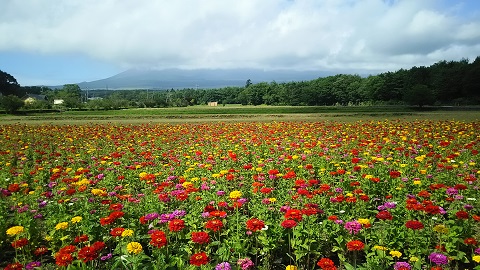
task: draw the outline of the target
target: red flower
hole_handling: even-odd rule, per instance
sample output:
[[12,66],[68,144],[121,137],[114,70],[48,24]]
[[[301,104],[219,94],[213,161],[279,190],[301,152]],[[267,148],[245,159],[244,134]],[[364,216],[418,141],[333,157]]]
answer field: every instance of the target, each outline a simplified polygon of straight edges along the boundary
[[206,222],[205,228],[209,229],[215,232],[220,230],[223,226],[223,224],[221,220],[215,219],[213,219]]
[[401,172],[397,171],[390,171],[390,173],[389,173],[391,178],[397,178],[401,176]]
[[123,204],[119,203],[114,203],[116,204],[111,204],[109,208],[110,210],[114,210],[118,211],[123,209]]
[[376,214],[376,216],[378,219],[385,220],[392,220],[393,218],[393,217],[390,212],[386,211],[380,211],[380,212]]
[[252,218],[252,219],[247,220],[246,225],[247,229],[251,231],[255,232],[264,228],[265,227],[265,223],[263,221],[256,218]]
[[72,253],[76,251],[78,249],[74,246],[72,245],[68,245],[60,249],[58,253]]
[[124,216],[124,212],[120,211],[115,211],[111,213],[110,213],[109,217],[113,219],[117,219],[122,217]]
[[151,239],[150,244],[155,247],[160,248],[164,246],[166,246],[167,242],[166,236],[164,232],[156,230],[150,235]]
[[336,270],[335,264],[334,263],[331,259],[327,258],[321,258],[317,263],[317,264],[321,269],[326,270]]
[[72,255],[69,253],[57,253],[55,256],[56,264],[59,266],[63,266],[65,267],[72,263],[73,259]]
[[11,263],[13,264],[9,264],[3,269],[6,270],[21,270],[23,269],[23,265],[20,263]]
[[356,251],[363,250],[364,246],[365,246],[364,243],[358,240],[352,240],[347,243],[347,249],[350,251]]
[[8,190],[11,192],[17,192],[21,189],[20,188],[19,184],[11,184],[8,186]]
[[297,226],[297,222],[294,220],[287,220],[289,219],[285,220],[281,223],[281,226],[285,228],[285,229],[289,229],[294,227]]
[[100,218],[100,224],[103,226],[108,225],[114,222],[116,220],[110,217],[102,217],[104,218]]
[[28,239],[24,238],[20,238],[22,239],[19,239],[11,243],[12,247],[16,249],[21,248],[27,245],[28,243]]
[[190,264],[192,265],[199,266],[207,264],[209,259],[206,253],[204,252],[199,252],[201,253],[196,253],[191,256],[190,259]]
[[477,242],[475,238],[466,238],[464,241],[465,244],[470,245],[477,245]]
[[169,230],[172,232],[177,232],[182,230],[185,226],[185,224],[183,220],[179,219],[174,219],[169,222]]
[[125,229],[120,227],[116,227],[118,228],[114,228],[110,231],[110,235],[114,237],[116,237],[121,236]]
[[43,255],[48,252],[48,248],[44,246],[40,247],[39,247],[35,249],[34,254],[35,256],[39,256]]
[[297,209],[290,209],[285,213],[284,218],[287,219],[292,219],[297,221],[301,221],[302,219],[302,211],[301,211]]
[[89,246],[84,246],[86,247],[81,248],[78,253],[78,259],[81,259],[84,263],[95,260],[98,256],[97,252]]
[[91,247],[95,252],[99,252],[100,251],[106,247],[105,243],[101,241],[96,241],[95,243],[91,245]]
[[207,244],[210,240],[209,236],[207,232],[192,232],[191,236],[191,240],[196,243],[199,244]]
[[408,228],[414,230],[419,230],[424,228],[424,225],[419,221],[413,220],[409,220],[411,221],[407,221],[405,225]]
[[456,217],[459,219],[467,219],[469,218],[469,214],[465,211],[461,210],[457,212],[456,213]]
[[74,240],[75,243],[81,243],[86,242],[89,240],[88,237],[89,239],[88,235],[83,235],[79,236],[76,236]]

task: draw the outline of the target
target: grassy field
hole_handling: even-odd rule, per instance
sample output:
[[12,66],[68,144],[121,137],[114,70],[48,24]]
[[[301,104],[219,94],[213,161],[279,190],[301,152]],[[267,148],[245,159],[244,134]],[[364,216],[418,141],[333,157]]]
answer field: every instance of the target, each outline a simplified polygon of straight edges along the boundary
[[314,107],[306,106],[252,106],[229,105],[217,107],[198,106],[175,108],[130,109],[103,111],[67,111],[56,113],[28,113],[24,115],[0,115],[0,123],[5,124],[21,123],[38,124],[50,123],[61,124],[81,124],[93,122],[138,123],[154,122],[163,123],[201,122],[238,121],[341,121],[374,120],[394,119],[413,120],[417,119],[479,121],[480,117],[480,112],[476,110],[465,110],[461,111],[447,110],[415,110],[409,107],[395,106],[381,106],[375,107],[353,106],[349,107],[323,106]]

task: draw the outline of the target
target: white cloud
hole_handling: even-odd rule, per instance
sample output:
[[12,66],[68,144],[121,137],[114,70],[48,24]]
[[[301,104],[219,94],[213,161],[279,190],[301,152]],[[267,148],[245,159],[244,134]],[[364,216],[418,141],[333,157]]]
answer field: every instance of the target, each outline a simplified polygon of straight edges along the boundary
[[1,15],[0,20],[0,51],[21,50],[52,54],[61,53],[80,53],[124,67],[173,67],[202,68],[242,67],[353,70],[363,72],[391,70],[416,65],[428,65],[440,60],[455,60],[463,57],[476,58],[480,44],[480,24],[473,15],[469,21],[450,11],[458,9],[458,5],[445,8],[438,7],[438,1],[424,0],[385,1],[381,0],[240,0],[152,0],[148,1],[128,0],[45,0],[3,0],[0,4]]

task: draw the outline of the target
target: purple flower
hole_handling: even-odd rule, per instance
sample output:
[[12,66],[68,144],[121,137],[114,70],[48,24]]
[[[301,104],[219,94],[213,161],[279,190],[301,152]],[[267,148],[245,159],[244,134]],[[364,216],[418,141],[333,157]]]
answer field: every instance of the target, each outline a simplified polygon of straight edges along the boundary
[[28,263],[25,267],[25,269],[29,270],[33,270],[34,268],[39,267],[41,266],[41,262],[37,261],[32,262]]
[[397,270],[402,269],[402,270],[406,269],[410,270],[411,269],[411,265],[409,263],[405,262],[396,262],[394,266],[394,270]]
[[186,215],[186,211],[184,210],[174,210],[172,213],[172,215],[176,218],[180,218]]
[[108,253],[107,255],[101,257],[101,260],[104,261],[109,259],[112,258],[112,253]]
[[380,211],[383,211],[387,209],[388,208],[384,205],[381,205],[376,208]]
[[103,174],[98,174],[97,177],[97,179],[101,180],[102,179],[103,179],[105,175]]
[[446,194],[450,196],[458,194],[458,190],[452,187],[450,189],[449,187],[446,191]]
[[387,208],[390,209],[396,208],[396,203],[394,202],[387,202],[383,205]]
[[472,210],[474,207],[473,206],[469,204],[465,204],[464,207],[464,209],[468,210]]
[[345,229],[349,231],[350,234],[355,234],[359,233],[362,228],[362,226],[358,221],[354,220],[355,221],[346,222],[344,226]]
[[174,219],[175,217],[173,215],[169,214],[161,214],[159,218],[160,218],[159,224],[160,223],[167,223],[169,221]]
[[159,214],[155,212],[154,213],[150,213],[146,215],[145,216],[145,220],[149,221],[155,219],[159,217]]
[[476,248],[474,252],[476,253],[474,254],[480,254],[480,248]]
[[215,270],[231,270],[231,267],[229,263],[227,262],[223,262],[219,264],[215,267]]
[[216,192],[217,196],[223,196],[227,193],[225,191],[221,190]]
[[344,192],[343,191],[343,189],[341,188],[335,188],[335,192],[340,193]]
[[253,268],[254,264],[249,258],[245,258],[243,259],[239,259],[237,262],[237,263],[241,268],[243,270],[247,270]]
[[449,264],[448,263],[448,259],[446,255],[439,253],[434,253],[436,252],[429,254],[429,260],[437,265]]

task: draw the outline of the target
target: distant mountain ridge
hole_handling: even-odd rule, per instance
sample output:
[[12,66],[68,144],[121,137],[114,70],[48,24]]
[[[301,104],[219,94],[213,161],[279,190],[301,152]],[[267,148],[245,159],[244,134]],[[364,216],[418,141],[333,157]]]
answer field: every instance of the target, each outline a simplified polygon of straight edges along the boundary
[[250,79],[252,83],[266,82],[270,82],[274,81],[278,82],[299,81],[311,80],[327,76],[334,75],[334,73],[330,73],[318,71],[269,70],[253,69],[194,69],[190,70],[184,69],[167,69],[159,70],[131,69],[108,78],[94,81],[77,83],[81,89],[109,89],[113,90],[120,89],[170,89],[199,88],[203,89],[216,88],[220,88],[230,86],[244,86],[246,81]]

